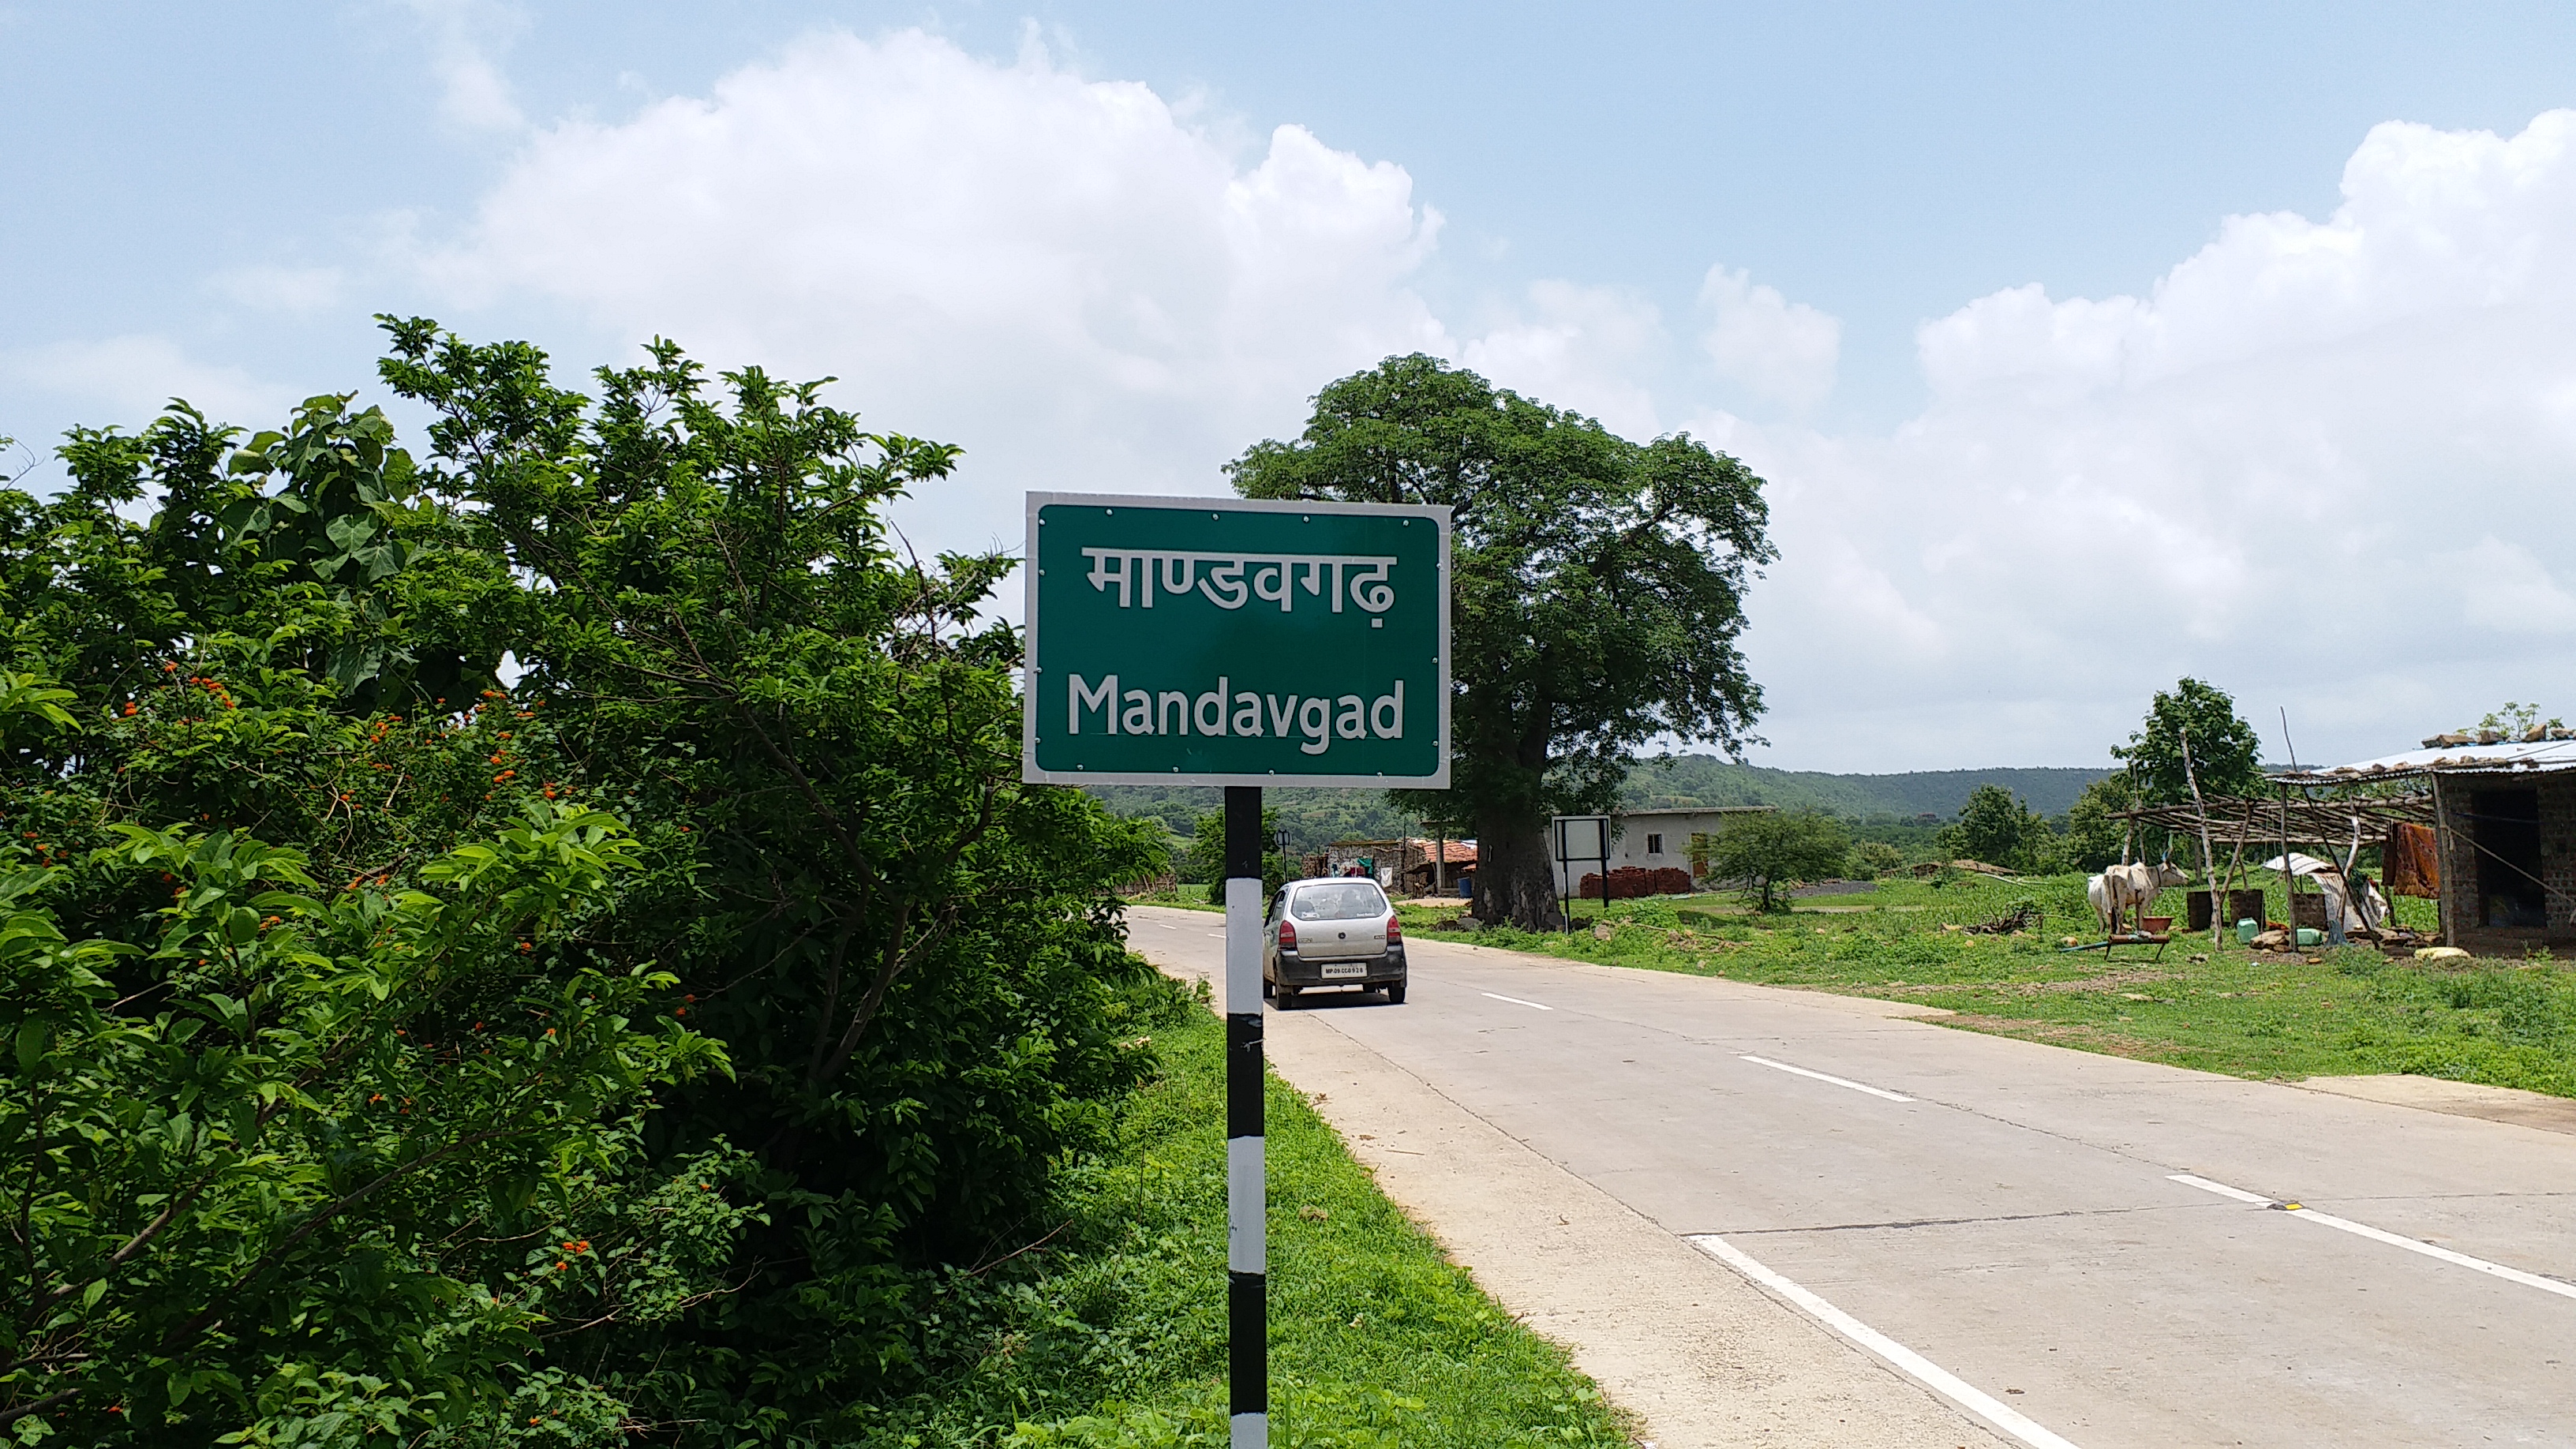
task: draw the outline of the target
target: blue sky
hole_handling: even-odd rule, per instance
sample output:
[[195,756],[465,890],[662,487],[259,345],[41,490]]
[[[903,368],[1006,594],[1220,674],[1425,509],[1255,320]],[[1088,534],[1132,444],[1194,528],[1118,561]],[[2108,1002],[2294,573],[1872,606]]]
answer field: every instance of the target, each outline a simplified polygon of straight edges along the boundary
[[530,336],[584,368],[664,330],[712,357],[845,377],[841,401],[970,449],[960,486],[907,509],[906,528],[936,546],[1001,544],[1023,487],[1216,492],[1215,465],[1256,437],[1293,430],[1314,387],[1398,347],[1426,346],[1639,435],[1685,427],[1743,455],[1772,479],[1785,558],[1758,595],[1751,653],[1773,696],[1767,763],[1851,769],[2092,762],[2180,672],[2216,677],[2260,720],[2288,704],[2303,752],[2361,758],[2537,693],[2564,675],[2576,622],[2563,478],[2576,459],[2576,305],[2576,167],[2543,117],[2576,101],[2576,12],[2562,7],[1799,7],[629,6],[384,1],[356,5],[0,5],[0,51],[13,59],[0,272],[0,430],[39,444],[73,422],[140,424],[173,391],[255,424],[303,393],[369,385],[373,311],[429,312],[476,336]]

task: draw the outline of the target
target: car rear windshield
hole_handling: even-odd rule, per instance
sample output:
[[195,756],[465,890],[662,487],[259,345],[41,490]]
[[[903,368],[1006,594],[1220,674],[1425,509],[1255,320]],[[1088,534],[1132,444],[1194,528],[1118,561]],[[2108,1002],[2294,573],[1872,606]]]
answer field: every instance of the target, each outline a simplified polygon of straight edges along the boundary
[[1385,898],[1375,883],[1362,880],[1306,887],[1295,893],[1290,904],[1291,914],[1301,920],[1344,920],[1376,917],[1387,910]]

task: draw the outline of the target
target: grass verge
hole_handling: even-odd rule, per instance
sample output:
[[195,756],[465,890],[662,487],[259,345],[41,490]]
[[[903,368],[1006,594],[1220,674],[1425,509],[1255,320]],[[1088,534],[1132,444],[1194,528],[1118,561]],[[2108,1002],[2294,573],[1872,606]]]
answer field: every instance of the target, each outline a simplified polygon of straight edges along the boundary
[[[1404,907],[1406,932],[1419,939],[1461,939],[1566,958],[1923,1003],[1957,1012],[1942,1024],[2252,1078],[2403,1072],[2576,1096],[2576,972],[2553,960],[2395,961],[2365,947],[2267,958],[2236,945],[2177,935],[2157,962],[2146,949],[2122,948],[2117,957],[2060,951],[2064,938],[2095,933],[2081,875],[2017,881],[1883,882],[1867,893],[1806,898],[1789,912],[1759,916],[1729,896],[1711,895],[1578,904],[1578,929],[1567,935],[1488,930],[1470,936],[1439,929],[1457,913],[1449,907]],[[2026,899],[2047,912],[2040,931],[1992,936],[1969,934],[1964,927],[2000,917]],[[2399,902],[2410,923],[2429,924],[2430,902]]]
[[[1198,998],[1159,1014],[1150,1031],[1164,1069],[1125,1106],[1116,1151],[1074,1170],[1066,1227],[987,1333],[989,1348],[971,1372],[940,1390],[937,1409],[890,1445],[997,1445],[1012,1449],[1190,1449],[1225,1444],[1225,1179],[1221,1024]],[[1310,1449],[1485,1449],[1489,1446],[1625,1446],[1632,1442],[1622,1418],[1562,1353],[1503,1312],[1384,1196],[1301,1095],[1273,1077],[1267,1089],[1272,1444]]]

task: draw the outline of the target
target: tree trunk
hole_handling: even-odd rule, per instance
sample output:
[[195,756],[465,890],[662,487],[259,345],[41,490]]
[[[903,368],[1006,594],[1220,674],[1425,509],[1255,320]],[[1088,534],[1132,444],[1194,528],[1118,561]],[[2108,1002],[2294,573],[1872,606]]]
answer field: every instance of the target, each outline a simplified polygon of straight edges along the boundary
[[1560,930],[1564,923],[1548,851],[1546,821],[1490,816],[1480,819],[1473,913],[1488,924],[1508,923],[1527,931]]

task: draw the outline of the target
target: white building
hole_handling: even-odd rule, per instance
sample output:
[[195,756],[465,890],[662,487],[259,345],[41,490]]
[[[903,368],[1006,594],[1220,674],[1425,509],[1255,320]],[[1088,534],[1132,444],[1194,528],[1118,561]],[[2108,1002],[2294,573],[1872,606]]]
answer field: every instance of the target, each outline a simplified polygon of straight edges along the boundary
[[[1670,868],[1693,871],[1695,884],[1699,880],[1689,855],[1692,835],[1717,835],[1729,819],[1747,814],[1774,812],[1777,806],[1757,805],[1639,810],[1611,815],[1608,871],[1632,866],[1648,869]],[[1560,895],[1571,895],[1582,876],[1600,872],[1605,868],[1588,860],[1555,863],[1556,882]],[[1549,847],[1552,855],[1556,833],[1552,828]]]

